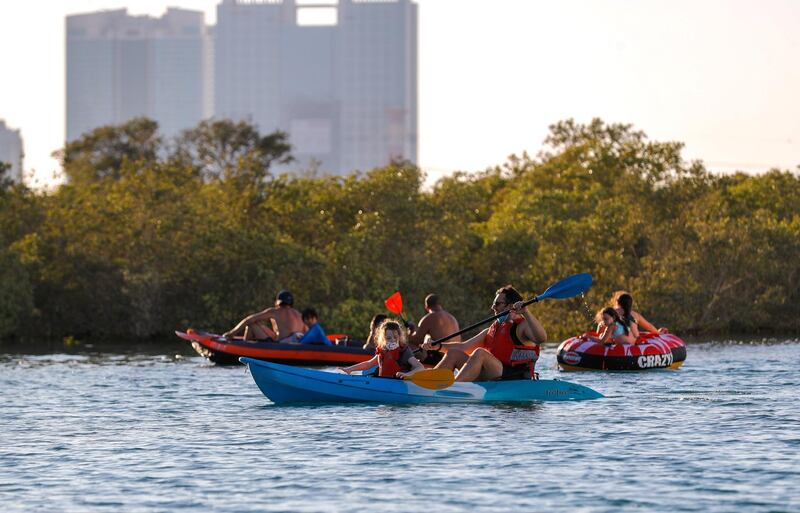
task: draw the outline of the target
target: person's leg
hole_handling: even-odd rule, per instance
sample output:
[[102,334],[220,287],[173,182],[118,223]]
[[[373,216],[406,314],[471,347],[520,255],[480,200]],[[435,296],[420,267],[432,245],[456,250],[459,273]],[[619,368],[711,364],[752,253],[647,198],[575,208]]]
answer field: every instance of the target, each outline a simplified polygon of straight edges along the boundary
[[434,368],[446,368],[452,370],[459,368],[467,361],[468,357],[463,351],[456,349],[452,349],[445,353],[444,357],[442,359]]
[[483,348],[479,348],[471,355],[460,371],[456,379],[457,382],[471,382],[479,379],[487,381],[501,378],[503,371],[502,363],[487,350]]
[[280,343],[286,343],[295,344],[300,342],[304,335],[302,332],[295,332],[277,341]]
[[303,336],[300,340],[300,344],[308,344],[329,345],[327,346],[333,345],[327,337],[324,331],[319,324],[313,324]]
[[277,336],[274,331],[266,327],[255,322],[245,325],[244,340],[275,340]]

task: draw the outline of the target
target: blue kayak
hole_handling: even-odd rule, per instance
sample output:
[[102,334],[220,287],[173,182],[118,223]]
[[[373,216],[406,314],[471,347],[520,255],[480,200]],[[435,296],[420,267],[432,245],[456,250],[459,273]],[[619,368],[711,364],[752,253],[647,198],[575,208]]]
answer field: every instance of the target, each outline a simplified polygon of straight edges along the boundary
[[379,402],[383,403],[476,402],[516,402],[584,400],[602,398],[603,395],[588,387],[559,380],[524,380],[457,383],[440,390],[425,388],[405,380],[352,375],[289,366],[243,357],[239,360],[247,365],[254,380],[264,395],[276,404],[295,403]]

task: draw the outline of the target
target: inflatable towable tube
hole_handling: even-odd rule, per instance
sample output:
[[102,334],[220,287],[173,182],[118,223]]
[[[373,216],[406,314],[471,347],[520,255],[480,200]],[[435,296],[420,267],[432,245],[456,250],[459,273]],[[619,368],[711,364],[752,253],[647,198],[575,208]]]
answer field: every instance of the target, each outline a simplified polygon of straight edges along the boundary
[[686,343],[678,337],[669,333],[643,333],[635,345],[625,344],[605,345],[588,337],[598,337],[597,333],[589,332],[582,335],[569,338],[560,344],[557,351],[557,360],[561,369],[569,371],[588,370],[641,370],[657,368],[678,368],[686,360]]

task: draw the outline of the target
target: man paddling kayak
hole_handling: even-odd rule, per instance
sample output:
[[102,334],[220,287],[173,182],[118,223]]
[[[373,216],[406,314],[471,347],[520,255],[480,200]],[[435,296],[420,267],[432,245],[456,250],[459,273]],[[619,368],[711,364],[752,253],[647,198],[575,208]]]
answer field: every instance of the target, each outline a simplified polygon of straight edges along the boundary
[[[436,368],[460,369],[456,381],[462,382],[473,381],[490,381],[500,379],[530,379],[535,377],[534,366],[539,354],[539,345],[546,341],[546,332],[541,324],[524,305],[522,296],[510,285],[498,289],[491,308],[496,315],[507,310],[509,313],[497,319],[488,327],[475,336],[463,342],[441,343],[441,350],[446,352],[445,356]],[[430,337],[427,337],[421,348],[428,350],[438,350],[439,344],[435,347]]]

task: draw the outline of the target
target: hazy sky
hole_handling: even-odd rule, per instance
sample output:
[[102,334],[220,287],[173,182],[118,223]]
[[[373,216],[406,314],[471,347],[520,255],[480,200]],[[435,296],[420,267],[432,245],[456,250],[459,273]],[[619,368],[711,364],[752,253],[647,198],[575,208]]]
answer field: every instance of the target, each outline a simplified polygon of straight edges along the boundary
[[[433,178],[453,170],[473,171],[504,162],[511,153],[537,152],[550,124],[571,117],[582,122],[601,116],[605,121],[631,123],[654,139],[686,142],[685,158],[704,160],[710,169],[760,171],[773,167],[795,170],[800,163],[800,0],[419,0],[419,163]],[[38,180],[47,180],[59,166],[49,155],[62,146],[65,130],[65,15],[126,6],[130,14],[162,15],[168,5],[206,11],[206,23],[215,23],[217,0],[3,0],[0,4],[0,119],[23,132],[26,170],[35,169]]]

